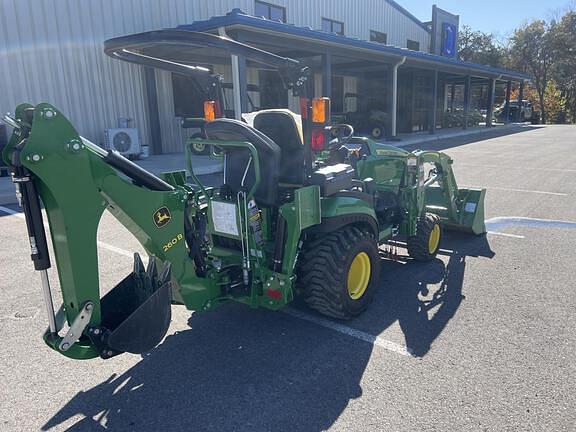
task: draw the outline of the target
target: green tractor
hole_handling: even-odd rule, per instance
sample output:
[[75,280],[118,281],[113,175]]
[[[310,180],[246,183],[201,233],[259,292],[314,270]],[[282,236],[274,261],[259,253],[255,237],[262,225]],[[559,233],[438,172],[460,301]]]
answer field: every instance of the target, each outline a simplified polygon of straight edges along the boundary
[[[351,319],[366,310],[379,286],[379,246],[391,240],[405,241],[409,256],[418,261],[432,260],[439,251],[443,228],[461,229],[477,235],[484,233],[484,190],[457,188],[448,155],[424,151],[409,152],[355,136],[349,125],[330,125],[329,100],[309,98],[310,69],[297,62],[219,36],[178,30],[164,30],[111,39],[105,43],[105,52],[113,58],[192,76],[214,100],[206,101],[205,141],[225,161],[224,180],[220,187],[206,187],[196,176],[188,153],[190,183],[186,171],[170,172],[157,177],[113,151],[104,150],[80,136],[63,114],[48,103],[18,106],[13,117],[3,118],[14,130],[2,156],[11,169],[25,215],[35,268],[40,272],[49,321],[43,340],[54,350],[73,359],[108,358],[124,352],[143,353],[160,343],[169,328],[172,305],[182,305],[194,311],[210,311],[231,300],[253,308],[282,309],[299,296],[316,311],[336,319]],[[245,56],[249,61],[276,68],[288,88],[301,98],[302,119],[286,110],[263,110],[255,116],[253,125],[221,117],[222,77],[192,64],[195,57],[206,53]],[[132,273],[100,298],[96,230],[106,209],[136,237],[149,255],[147,268],[136,253]],[[41,206],[47,215],[63,300],[57,312],[54,307],[46,270],[51,266]]]

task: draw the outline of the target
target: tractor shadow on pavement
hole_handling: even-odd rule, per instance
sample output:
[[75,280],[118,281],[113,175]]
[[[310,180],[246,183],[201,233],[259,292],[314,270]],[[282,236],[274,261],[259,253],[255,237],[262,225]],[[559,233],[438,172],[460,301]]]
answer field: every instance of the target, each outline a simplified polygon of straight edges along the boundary
[[[120,430],[159,431],[321,431],[330,428],[352,400],[362,396],[361,381],[373,350],[373,345],[306,321],[298,320],[286,314],[263,311],[251,311],[240,305],[230,304],[213,313],[193,314],[187,323],[191,328],[168,336],[162,344],[142,358],[140,362],[120,375],[115,375],[87,391],[78,393],[43,426],[43,430],[51,429],[80,415],[86,417],[69,427],[69,431]],[[431,263],[423,264],[413,262],[383,260],[382,285],[371,308],[361,317],[347,325],[377,336],[398,320],[408,346],[415,356],[424,356],[463,302],[462,286],[467,256],[493,257],[485,237],[472,238],[451,233],[444,241],[449,263],[440,258]],[[410,359],[390,353],[390,362],[386,367],[392,369]],[[395,397],[383,390],[381,398]]]
[[[374,308],[380,311],[387,310],[383,315],[397,320],[405,339],[405,344],[414,357],[422,357],[428,353],[433,343],[456,313],[465,297],[462,292],[468,257],[481,257],[491,259],[495,254],[490,248],[485,235],[474,238],[458,233],[449,233],[445,238],[442,249],[436,259],[429,263],[420,263],[412,261],[407,257],[400,257],[397,261],[384,260],[382,271],[382,283],[385,288],[383,294],[376,298]],[[369,331],[381,331],[384,327],[380,321],[379,327]]]

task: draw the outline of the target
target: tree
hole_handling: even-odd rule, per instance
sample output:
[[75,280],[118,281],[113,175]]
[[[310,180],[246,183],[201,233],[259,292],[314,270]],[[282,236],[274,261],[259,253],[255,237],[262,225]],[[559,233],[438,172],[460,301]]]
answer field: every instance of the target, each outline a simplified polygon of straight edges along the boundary
[[495,67],[503,67],[505,54],[503,48],[498,45],[493,34],[475,31],[471,27],[464,25],[459,32],[459,59],[463,61],[492,66]]
[[576,123],[576,11],[568,11],[557,23],[553,23],[550,30],[551,40],[555,61],[552,70],[552,76],[555,81],[560,94],[564,101],[563,111],[565,116],[570,115],[573,123]]
[[546,92],[550,78],[551,69],[554,61],[554,54],[551,34],[549,30],[549,26],[543,20],[536,20],[516,30],[511,39],[510,60],[513,67],[524,71],[530,74],[534,77],[534,83],[538,95],[543,123],[547,122],[547,116],[545,100]]

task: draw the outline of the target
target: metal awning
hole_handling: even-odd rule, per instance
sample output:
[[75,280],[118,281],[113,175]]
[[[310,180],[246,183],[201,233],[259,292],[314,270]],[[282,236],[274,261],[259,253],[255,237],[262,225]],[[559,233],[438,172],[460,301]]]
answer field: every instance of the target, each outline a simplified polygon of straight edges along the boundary
[[238,31],[243,33],[242,41],[253,44],[257,43],[265,49],[270,50],[274,47],[278,49],[292,49],[296,47],[306,55],[314,54],[318,55],[330,51],[334,55],[342,56],[380,63],[394,64],[406,57],[405,66],[422,69],[435,70],[442,72],[505,80],[520,81],[531,80],[531,76],[524,73],[461,61],[431,54],[329,33],[307,27],[301,27],[248,15],[237,8],[225,15],[214,17],[207,20],[179,26],[178,29],[201,32],[209,32],[216,31],[220,28],[225,28],[227,32]]

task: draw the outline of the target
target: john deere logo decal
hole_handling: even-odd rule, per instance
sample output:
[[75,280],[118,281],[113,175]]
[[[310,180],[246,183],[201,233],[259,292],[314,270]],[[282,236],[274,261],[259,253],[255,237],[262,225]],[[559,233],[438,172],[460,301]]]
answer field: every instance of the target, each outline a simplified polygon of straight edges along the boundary
[[165,206],[164,206],[160,208],[154,213],[154,221],[155,225],[159,228],[163,227],[169,223],[171,219],[171,215],[169,209]]

